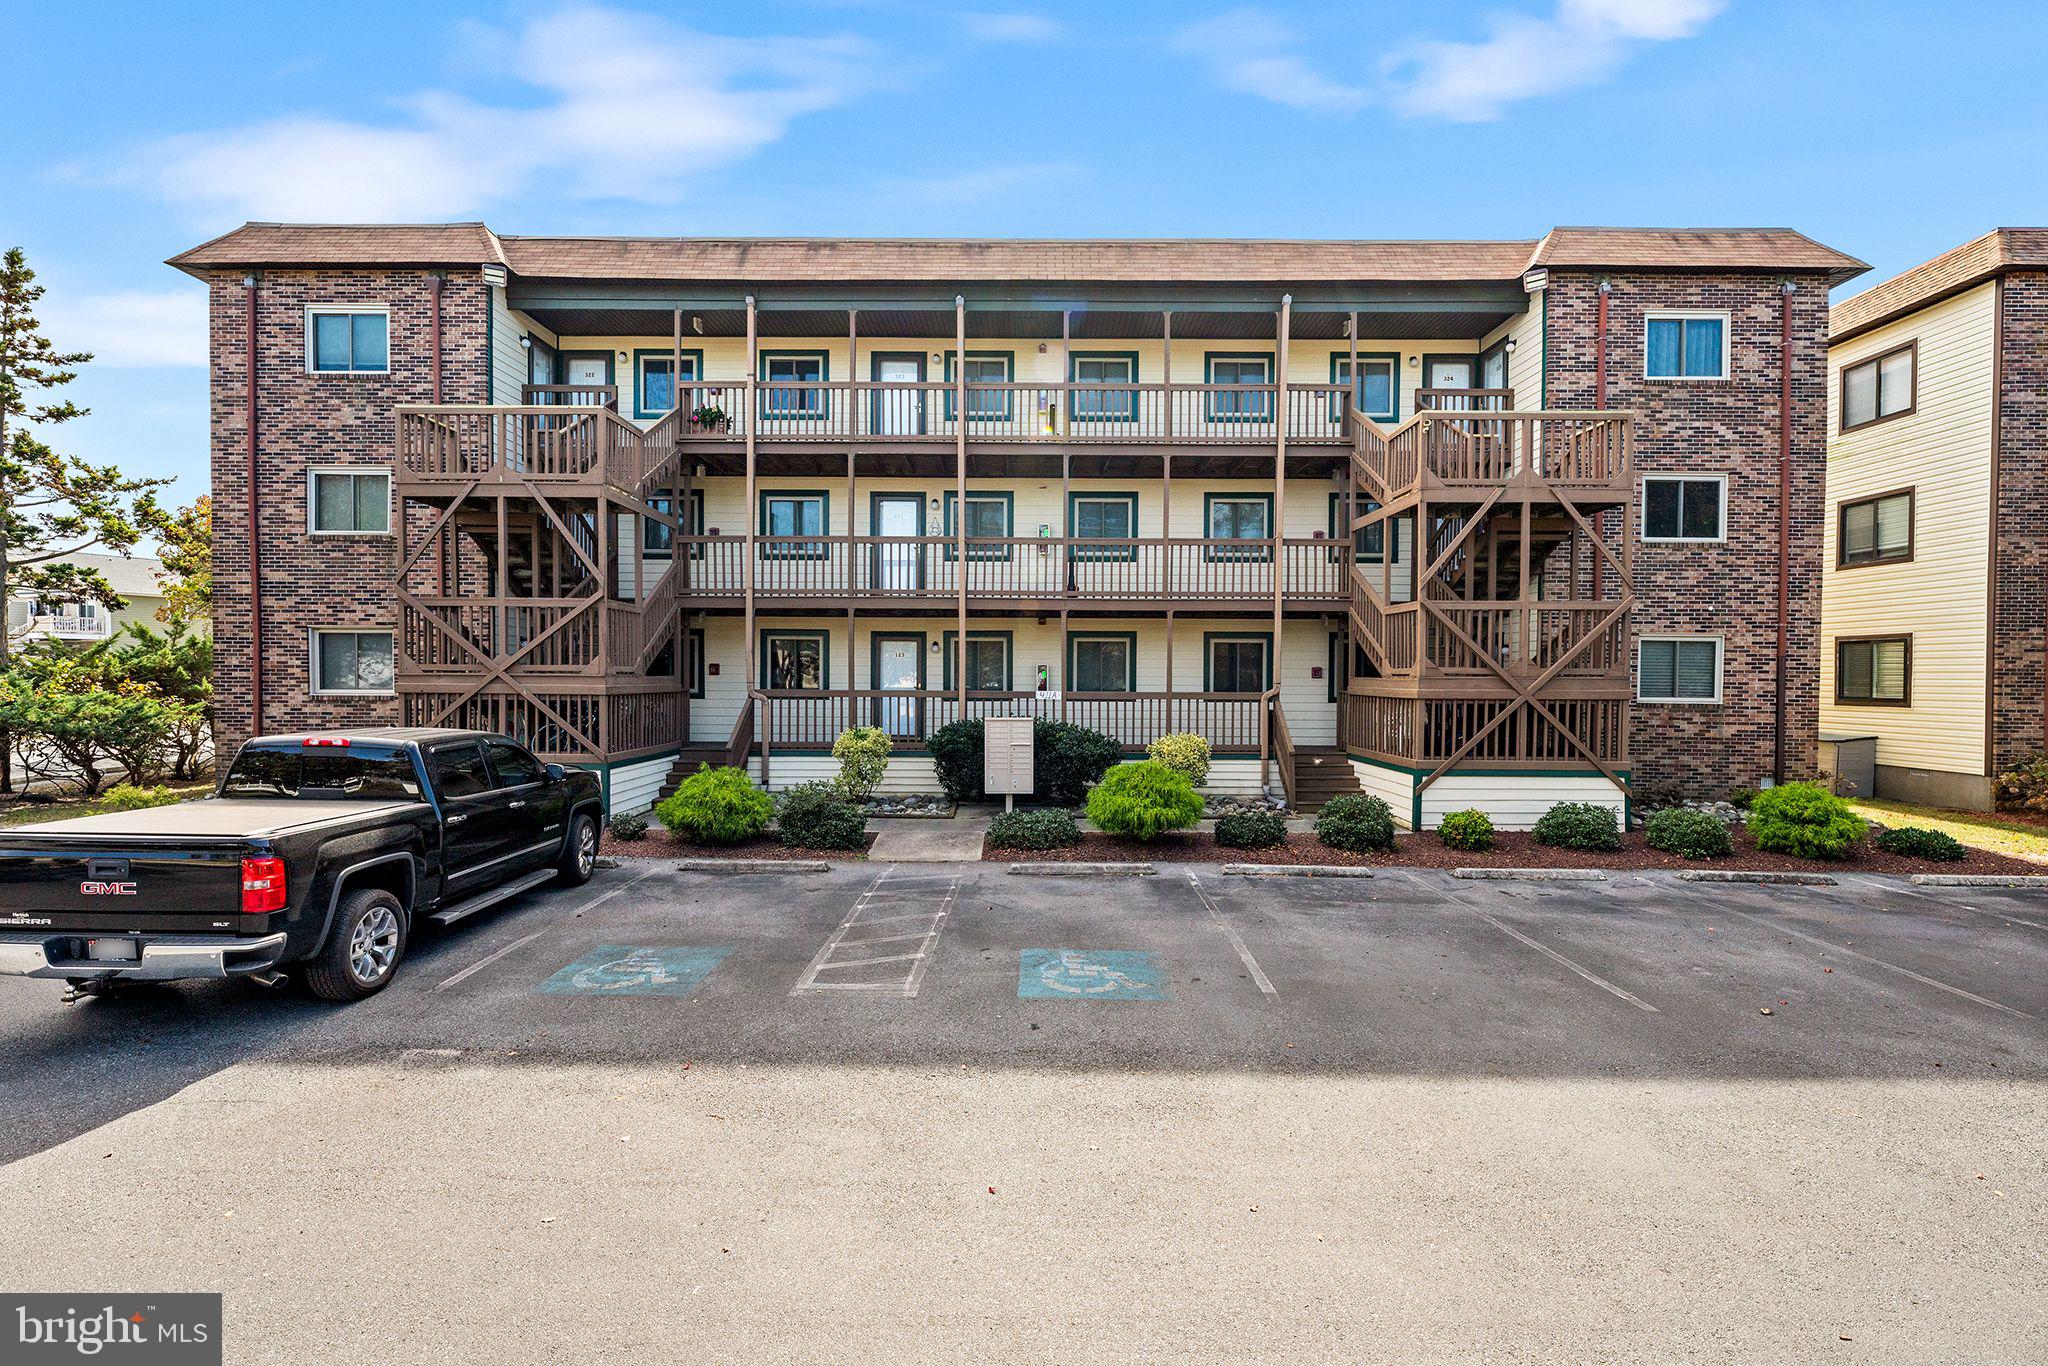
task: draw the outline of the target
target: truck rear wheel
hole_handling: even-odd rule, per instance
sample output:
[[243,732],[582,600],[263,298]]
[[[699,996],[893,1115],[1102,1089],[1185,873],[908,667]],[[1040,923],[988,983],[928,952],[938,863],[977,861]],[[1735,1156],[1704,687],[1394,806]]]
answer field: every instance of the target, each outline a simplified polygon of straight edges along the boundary
[[314,994],[328,1001],[346,1002],[362,999],[382,989],[392,979],[406,946],[405,914],[399,900],[389,891],[371,888],[345,894],[323,950],[303,966],[304,979]]
[[558,883],[567,886],[579,886],[589,881],[595,870],[599,836],[596,818],[586,811],[575,817],[571,822],[558,863]]

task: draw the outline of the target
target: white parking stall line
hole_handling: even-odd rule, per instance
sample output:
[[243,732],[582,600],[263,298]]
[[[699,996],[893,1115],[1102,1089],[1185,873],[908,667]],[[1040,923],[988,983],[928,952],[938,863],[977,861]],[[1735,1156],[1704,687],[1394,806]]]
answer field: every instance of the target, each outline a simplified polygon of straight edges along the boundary
[[1781,921],[1724,906],[1724,913],[1731,914],[1770,930],[1779,931],[1837,954],[1887,970],[1927,986],[2006,1014],[2025,1019],[2034,1018],[2027,1012],[1930,977],[1905,967],[1806,933],[1785,924]]
[[545,934],[546,930],[536,931],[510,943],[443,980],[434,988],[435,992],[443,991],[461,982],[477,972]]
[[[881,991],[912,998],[917,994],[929,961],[930,953],[949,915],[959,887],[959,874],[943,880],[924,878],[892,882],[893,865],[885,869],[867,886],[812,960],[789,994],[793,996],[825,991]],[[822,975],[889,964],[906,964],[907,968],[875,980],[850,982],[824,979]],[[903,952],[869,955],[865,951],[872,944],[911,944],[917,947]],[[924,910],[909,909],[921,898],[928,898],[944,889],[938,905]],[[906,932],[869,933],[877,928],[916,925]]]
[[1235,928],[1226,921],[1197,876],[1191,873],[1188,878],[1189,884],[1204,905],[1213,923],[1225,935],[1257,986],[1267,996],[1277,998],[1277,992],[1273,984],[1262,969]]
[[[503,946],[438,983],[432,990],[437,993],[456,985],[486,967],[546,934],[547,930],[541,929]],[[624,882],[605,891],[569,912],[573,916],[592,910],[633,887],[662,868],[660,863],[652,863],[649,867]]]
[[1614,983],[1578,963],[1561,953],[1517,930],[1488,913],[1472,907],[1474,914],[1500,932],[1551,959],[1580,977],[1647,1013],[1659,1013],[1657,1008]]
[[906,999],[916,997],[929,961],[929,953],[949,915],[958,890],[960,878],[956,873],[950,880],[939,910],[927,932],[925,940],[917,955],[917,959],[904,985],[903,994]]

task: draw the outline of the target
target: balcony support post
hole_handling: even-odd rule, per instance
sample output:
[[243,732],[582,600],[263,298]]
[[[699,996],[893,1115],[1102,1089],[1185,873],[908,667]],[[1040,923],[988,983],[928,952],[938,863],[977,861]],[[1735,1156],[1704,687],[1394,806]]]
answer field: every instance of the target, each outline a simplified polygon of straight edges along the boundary
[[[756,633],[755,576],[757,500],[757,471],[756,428],[758,357],[758,307],[755,295],[746,296],[746,337],[747,365],[744,386],[744,448],[745,500],[743,510],[743,653],[747,693],[751,696],[760,686]],[[773,717],[772,707],[762,706],[762,783],[765,789],[769,780],[769,743]]]
[[[1061,515],[1068,539],[1076,533],[1071,516],[1071,451],[1063,446],[1062,451],[1062,478]],[[1077,583],[1075,561],[1071,544],[1061,547],[1065,558],[1063,577],[1064,592],[1071,595],[1077,592]]]
[[[1289,360],[1292,294],[1283,295],[1277,319],[1275,409],[1275,483],[1272,562],[1272,639],[1268,662],[1269,669],[1268,688],[1276,686],[1282,676],[1281,661],[1284,624],[1285,523],[1287,432],[1290,418],[1287,377]],[[1261,789],[1269,784],[1271,759],[1264,708],[1261,712]]]
[[[1171,543],[1172,473],[1172,451],[1168,448],[1162,452],[1162,516],[1161,539],[1162,571],[1160,591],[1163,599],[1171,602],[1172,584],[1173,549]],[[1138,527],[1133,525],[1132,530],[1134,537],[1138,532]]]
[[1174,713],[1177,699],[1174,690],[1174,646],[1176,614],[1169,600],[1165,620],[1165,678],[1166,704],[1166,732],[1174,732]]
[[[858,589],[855,571],[856,551],[854,535],[857,511],[857,484],[856,451],[850,443],[846,457],[847,511],[847,533],[845,539],[845,588],[847,595],[847,643],[849,666],[849,689],[854,687],[853,675],[858,659],[856,635]],[[859,697],[849,696],[849,725],[858,725]],[[852,402],[854,392],[850,387],[847,395]],[[879,687],[878,681],[871,678],[871,687]],[[850,333],[849,344],[851,354],[852,338]]]
[[1165,408],[1164,421],[1164,435],[1169,442],[1173,438],[1174,416],[1172,357],[1172,309],[1162,311],[1163,365],[1163,381],[1166,387],[1163,396]]
[[969,569],[966,541],[968,515],[966,473],[967,466],[966,329],[964,295],[955,295],[956,321],[955,405],[956,419],[955,524],[956,630],[954,663],[959,713],[964,719],[966,713],[967,671],[965,665],[967,633],[967,580]]

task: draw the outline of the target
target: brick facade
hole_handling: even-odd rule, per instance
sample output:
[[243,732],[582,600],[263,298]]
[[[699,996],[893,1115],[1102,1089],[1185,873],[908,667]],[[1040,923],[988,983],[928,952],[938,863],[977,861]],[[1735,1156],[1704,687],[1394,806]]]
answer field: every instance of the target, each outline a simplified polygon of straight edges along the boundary
[[2044,633],[2048,633],[2048,273],[2013,273],[2000,281],[2003,343],[1999,422],[1996,576],[1992,664],[1992,764],[1994,774],[2044,749],[2044,693],[2048,693],[2048,674],[2044,674]]
[[[1606,406],[1637,413],[1637,472],[1728,475],[1725,544],[1635,544],[1633,564],[1639,602],[1633,634],[1702,634],[1724,638],[1721,704],[1634,704],[1630,733],[1634,781],[1674,780],[1704,796],[1771,776],[1775,744],[1782,276],[1654,274],[1607,273],[1611,285],[1606,353]],[[1809,274],[1790,298],[1793,326],[1791,562],[1784,714],[1786,776],[1811,776],[1816,764],[1821,552],[1826,424],[1827,284]],[[1546,298],[1544,407],[1594,408],[1598,274],[1551,272]],[[1726,311],[1730,319],[1730,378],[1718,382],[1645,379],[1646,312],[1664,308]]]
[[[258,285],[258,457],[265,729],[276,731],[344,724],[391,724],[399,718],[396,699],[310,696],[310,631],[317,626],[395,629],[395,538],[388,535],[308,536],[308,468],[357,464],[387,471],[391,464],[395,404],[432,402],[430,272],[417,268],[264,271]],[[210,275],[212,481],[216,532],[214,616],[218,733],[224,751],[246,739],[252,720],[246,433],[246,300],[240,271]],[[314,304],[378,305],[390,308],[388,375],[309,374],[306,353],[307,307]],[[473,270],[449,272],[442,299],[442,402],[488,402],[485,335],[489,291]]]

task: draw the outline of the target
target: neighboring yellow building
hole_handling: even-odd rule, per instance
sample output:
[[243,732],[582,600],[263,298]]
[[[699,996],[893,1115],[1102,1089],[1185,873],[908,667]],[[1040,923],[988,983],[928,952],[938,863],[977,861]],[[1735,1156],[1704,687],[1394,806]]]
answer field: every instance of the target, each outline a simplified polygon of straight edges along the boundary
[[1999,229],[1848,300],[1832,309],[1820,705],[1822,739],[1875,737],[1877,796],[1983,810],[1993,806],[1995,774],[2044,746],[2043,605],[2048,599],[2043,543],[2042,346],[2048,331],[2048,229]]

